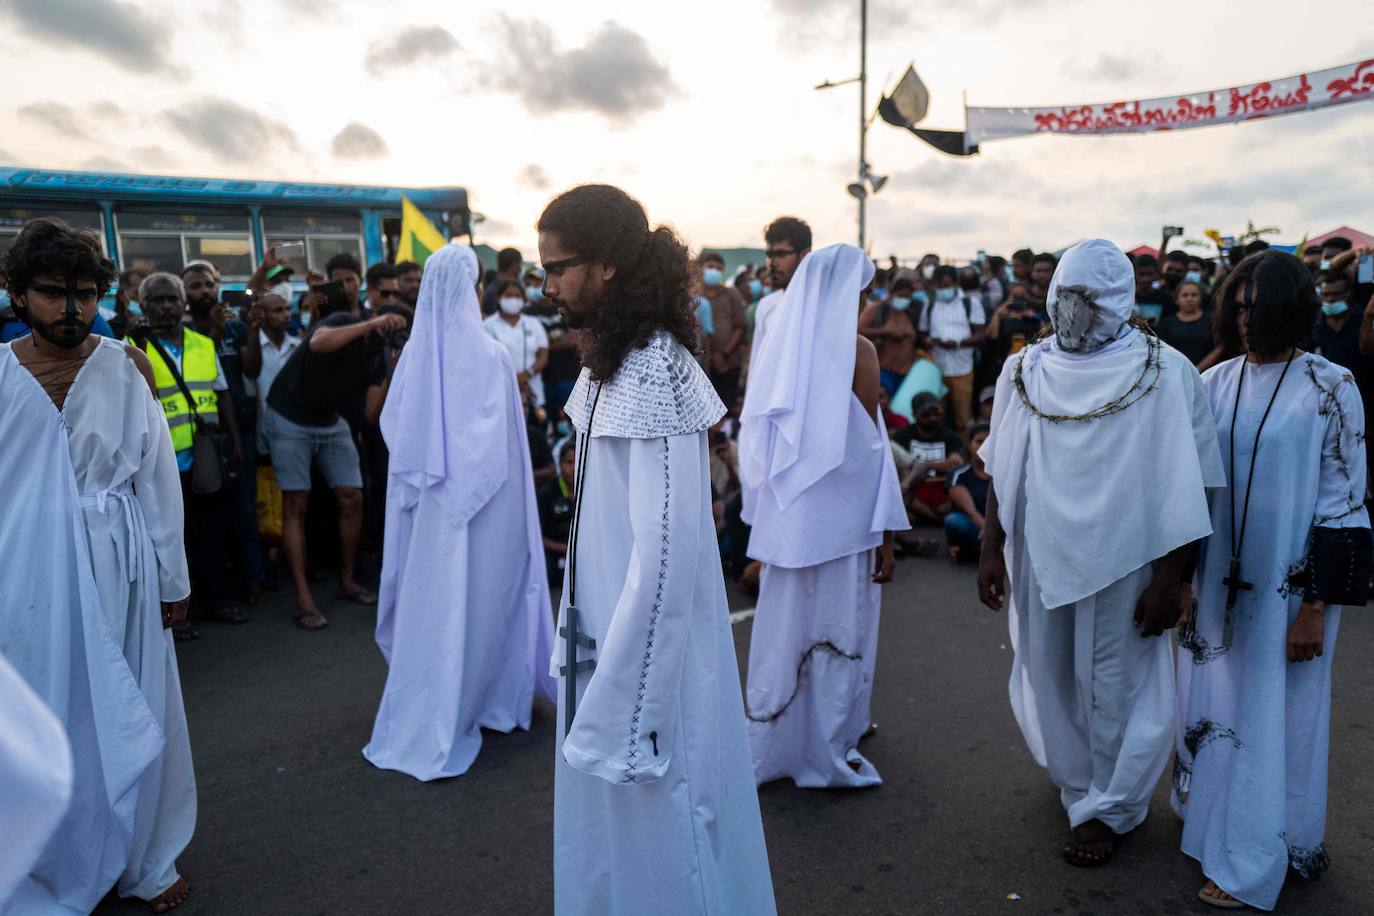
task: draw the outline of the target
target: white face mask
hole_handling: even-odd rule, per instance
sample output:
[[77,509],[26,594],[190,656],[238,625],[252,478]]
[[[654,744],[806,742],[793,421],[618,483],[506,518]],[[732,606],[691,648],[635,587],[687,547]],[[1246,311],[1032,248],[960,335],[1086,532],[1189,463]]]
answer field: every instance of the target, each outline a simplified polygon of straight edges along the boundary
[[525,301],[523,297],[502,297],[499,301],[499,306],[502,312],[508,315],[517,315],[524,309]]
[[288,302],[291,302],[293,298],[293,291],[290,282],[282,282],[269,288],[268,292],[279,296]]

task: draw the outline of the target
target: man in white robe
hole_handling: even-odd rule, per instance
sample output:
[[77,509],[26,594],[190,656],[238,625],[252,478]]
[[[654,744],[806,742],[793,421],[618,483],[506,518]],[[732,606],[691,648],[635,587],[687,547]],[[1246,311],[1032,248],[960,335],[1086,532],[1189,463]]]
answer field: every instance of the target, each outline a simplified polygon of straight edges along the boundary
[[[748,747],[743,708],[710,497],[707,432],[725,410],[684,341],[696,336],[686,248],[663,226],[651,232],[641,206],[615,187],[585,184],[554,199],[541,216],[539,242],[547,292],[571,327],[581,328],[584,369],[565,409],[579,435],[577,501],[552,674],[565,667],[571,637],[579,666],[561,676],[555,785],[555,912],[563,916],[773,915],[775,907]],[[570,605],[577,608],[575,634],[568,633]],[[575,711],[566,700],[572,686]]]
[[857,749],[868,727],[876,657],[882,582],[890,581],[894,565],[891,532],[910,528],[878,404],[880,381],[876,349],[856,332],[860,300],[874,273],[874,263],[857,247],[835,244],[804,258],[782,297],[761,308],[756,321],[754,356],[741,420],[740,457],[744,520],[752,526],[748,555],[763,564],[751,642],[746,706],[756,781],[762,783],[789,776],[799,787],[861,787],[881,784],[877,770]]
[[1061,851],[1070,864],[1090,867],[1106,863],[1120,838],[1144,821],[1155,784],[1168,760],[1173,730],[1174,672],[1169,628],[1177,624],[1183,576],[1194,543],[1211,533],[1205,489],[1224,484],[1213,424],[1199,377],[1185,356],[1128,323],[1134,306],[1134,276],[1130,263],[1112,243],[1094,238],[1072,247],[1061,260],[1049,287],[1048,311],[1056,334],[1009,359],[997,384],[991,433],[981,452],[992,479],[979,577],[980,598],[996,610],[1007,596],[1014,657],[1010,685],[1012,706],[1030,751],[1059,789],[1074,837]]
[[[1240,902],[1271,911],[1290,872],[1317,879],[1330,863],[1324,844],[1331,695],[1331,668],[1343,604],[1365,604],[1369,578],[1369,517],[1363,501],[1366,489],[1365,413],[1356,381],[1345,368],[1296,349],[1310,332],[1318,307],[1307,269],[1294,256],[1273,250],[1242,261],[1217,298],[1228,330],[1238,314],[1248,315],[1243,339],[1226,342],[1250,353],[1213,367],[1202,378],[1231,482],[1212,496],[1213,535],[1206,543],[1195,581],[1196,613],[1181,633],[1179,653],[1178,739],[1173,804],[1185,821],[1181,849],[1200,863],[1209,883],[1199,894],[1208,904]],[[1232,556],[1237,557],[1238,584],[1231,601]],[[1246,490],[1255,496],[1247,518]]]
[[390,454],[384,551],[376,637],[390,668],[370,741],[362,753],[375,765],[427,780],[463,775],[481,749],[483,728],[504,732],[529,728],[534,694],[553,701],[553,682],[546,669],[552,645],[552,616],[521,400],[506,349],[483,333],[475,286],[481,271],[471,248],[451,244],[434,253],[426,262],[413,330],[395,372],[380,423]]
[[62,725],[7,661],[0,655],[0,836],[4,836],[5,852],[0,857],[0,912],[4,912],[11,892],[34,863],[66,811],[72,796],[72,753]]
[[0,348],[0,503],[0,553],[27,574],[0,577],[0,650],[63,723],[71,743],[75,767],[73,800],[65,819],[10,901],[13,912],[88,912],[117,881],[120,895],[145,899],[159,912],[182,902],[190,890],[177,872],[176,859],[190,841],[196,821],[196,789],[175,653],[169,627],[184,614],[190,587],[183,541],[180,481],[167,423],[151,392],[151,368],[143,354],[116,341],[87,336],[103,284],[109,284],[97,240],[62,225],[40,220],[27,224],[3,261],[13,300],[35,332]]

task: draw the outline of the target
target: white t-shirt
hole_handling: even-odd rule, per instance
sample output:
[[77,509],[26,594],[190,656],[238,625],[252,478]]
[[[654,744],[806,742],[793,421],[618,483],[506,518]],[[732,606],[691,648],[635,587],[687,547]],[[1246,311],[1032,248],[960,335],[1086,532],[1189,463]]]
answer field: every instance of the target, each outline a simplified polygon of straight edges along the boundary
[[[528,372],[537,360],[538,350],[549,348],[549,338],[541,322],[536,317],[521,314],[515,325],[508,324],[500,313],[489,316],[482,322],[485,332],[507,349],[517,372]],[[544,402],[544,390],[541,375],[532,375],[529,384],[536,403],[542,406]]]
[[266,414],[267,406],[267,398],[273,384],[275,377],[292,353],[301,343],[300,338],[289,334],[285,335],[281,347],[277,348],[271,341],[265,331],[259,330],[259,341],[262,359],[260,372],[256,380],[245,379],[245,384],[252,384],[255,388],[260,417]]
[[[971,325],[986,325],[986,314],[980,298],[976,293],[965,293],[949,302],[931,301],[922,311],[918,331],[929,334],[933,340],[961,341],[971,336]],[[974,372],[974,350],[967,346],[955,349],[931,345],[930,355],[945,377],[958,377]]]

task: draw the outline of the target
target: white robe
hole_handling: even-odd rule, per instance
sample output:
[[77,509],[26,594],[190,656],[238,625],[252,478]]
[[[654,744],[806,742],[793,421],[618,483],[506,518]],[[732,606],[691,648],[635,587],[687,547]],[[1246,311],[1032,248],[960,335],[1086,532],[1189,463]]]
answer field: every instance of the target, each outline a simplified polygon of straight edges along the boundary
[[748,556],[764,563],[750,646],[747,699],[751,749],[758,783],[790,776],[801,787],[861,787],[881,784],[878,772],[856,749],[868,726],[879,624],[881,587],[873,582],[874,552],[888,531],[909,528],[894,464],[881,418],[870,416],[853,392],[857,334],[857,300],[874,273],[872,261],[854,246],[833,245],[805,257],[782,299],[772,301],[756,323],[754,358],[741,424],[740,446],[744,520],[752,526]]
[[415,488],[406,477],[393,473],[388,483],[386,529],[376,637],[390,668],[371,738],[363,753],[372,764],[427,780],[463,775],[481,750],[483,728],[504,732],[529,728],[534,694],[553,701],[554,684],[545,667],[552,650],[552,615],[528,449],[513,371],[504,359],[507,398],[505,432],[508,478],[462,527],[454,525],[443,501],[432,488]]
[[160,602],[184,599],[190,592],[183,542],[180,482],[165,417],[121,343],[102,339],[74,380],[61,413],[8,347],[0,349],[0,424],[7,434],[0,446],[0,503],[8,507],[0,534],[9,557],[43,556],[26,567],[47,570],[51,576],[5,577],[0,586],[0,649],[67,726],[76,767],[75,794],[69,813],[11,904],[18,912],[46,906],[58,912],[90,910],[117,879],[120,895],[151,899],[178,880],[175,861],[194,833],[197,796],[172,636],[162,627]]
[[[687,350],[660,331],[643,349],[630,352],[615,379],[605,384],[579,464],[585,465],[576,560],[577,599],[582,631],[596,641],[595,649],[579,651],[597,662],[594,671],[578,676],[578,703],[572,730],[566,736],[562,678],[555,774],[555,911],[562,916],[773,914],[775,906],[749,752],[734,649],[711,508],[706,430],[724,411]],[[567,408],[574,426],[586,431],[595,384],[585,370]],[[560,636],[550,667],[555,674],[563,663],[565,650]],[[567,615],[570,568],[560,612],[560,628]]]
[[[1178,740],[1173,804],[1185,820],[1181,850],[1201,863],[1204,873],[1230,894],[1255,907],[1273,909],[1290,865],[1307,877],[1315,877],[1328,866],[1324,837],[1326,810],[1331,671],[1341,609],[1330,605],[1324,610],[1324,654],[1306,663],[1289,663],[1286,657],[1286,635],[1301,606],[1302,594],[1287,587],[1289,573],[1303,564],[1312,527],[1361,528],[1370,526],[1363,502],[1365,487],[1364,412],[1359,391],[1346,370],[1310,353],[1294,360],[1262,432],[1241,559],[1241,577],[1255,587],[1238,593],[1230,649],[1223,640],[1234,489],[1243,505],[1256,431],[1284,364],[1247,365],[1236,432],[1232,487],[1214,494],[1211,507],[1214,530],[1196,577],[1197,614],[1182,636],[1179,652]],[[1225,454],[1231,453],[1230,429],[1241,362],[1239,357],[1215,367],[1202,377]]]
[[61,723],[4,658],[0,655],[0,836],[4,836],[5,852],[0,858],[0,911],[4,911],[9,894],[34,863],[66,811],[72,795],[72,753]]
[[[1000,521],[1007,532],[1008,620],[1014,656],[1009,686],[1011,705],[1029,750],[1058,786],[1071,828],[1096,818],[1120,834],[1143,822],[1153,790],[1167,762],[1173,733],[1174,693],[1171,635],[1143,639],[1132,621],[1137,601],[1152,579],[1154,559],[1208,534],[1204,488],[1224,483],[1211,415],[1196,372],[1181,353],[1162,345],[1158,380],[1151,392],[1125,410],[1096,420],[1050,423],[1029,413],[1012,384],[1018,360],[1009,360],[998,382],[992,433],[981,453],[995,481]],[[1132,331],[1095,354],[1079,356],[1057,350],[1052,340],[1023,351],[1024,358],[1049,362],[1026,374],[1031,402],[1047,407],[1057,397],[1079,401],[1053,412],[1085,411],[1126,390],[1144,365],[1146,343],[1139,333]],[[1103,583],[1102,568],[1115,569],[1115,579]]]

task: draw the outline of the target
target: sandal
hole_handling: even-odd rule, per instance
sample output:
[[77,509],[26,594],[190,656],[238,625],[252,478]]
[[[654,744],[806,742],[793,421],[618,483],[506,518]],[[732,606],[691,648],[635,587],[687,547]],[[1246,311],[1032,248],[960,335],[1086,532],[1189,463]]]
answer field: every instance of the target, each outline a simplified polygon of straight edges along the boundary
[[199,632],[188,624],[184,624],[171,627],[174,640],[178,642],[187,642],[197,640],[200,636]]
[[[1250,909],[1249,905],[1233,897],[1222,889],[1213,881],[1209,880],[1205,886],[1198,891],[1197,897],[1204,903],[1214,908],[1231,910]],[[1226,899],[1219,898],[1208,893],[1208,887],[1215,891],[1226,895]]]
[[362,606],[372,607],[377,605],[378,601],[377,595],[360,586],[356,586],[352,591],[345,591],[341,590],[336,593],[336,599],[343,601],[350,601]]
[[230,605],[221,608],[211,613],[210,618],[214,621],[230,625],[240,625],[248,622],[250,618],[248,612],[239,607]]
[[[1075,867],[1094,868],[1107,864],[1111,859],[1124,836],[1116,834],[1100,822],[1089,822],[1098,824],[1105,836],[1094,829],[1092,837],[1083,835],[1083,830],[1088,824],[1081,825],[1072,831],[1072,842],[1062,849],[1064,860]],[[1104,844],[1107,848],[1100,858],[1093,858],[1079,851],[1081,846]]]
[[303,611],[298,611],[295,618],[295,624],[298,628],[309,631],[318,631],[327,628],[328,620],[314,608]]

